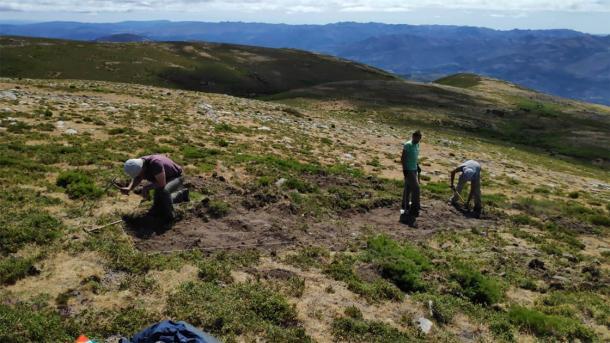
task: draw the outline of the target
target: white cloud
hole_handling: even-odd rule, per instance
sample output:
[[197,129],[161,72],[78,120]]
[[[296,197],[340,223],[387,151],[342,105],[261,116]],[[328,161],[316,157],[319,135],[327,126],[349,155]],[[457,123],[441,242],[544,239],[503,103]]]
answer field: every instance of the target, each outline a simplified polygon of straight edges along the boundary
[[281,11],[287,13],[346,12],[404,12],[424,8],[458,9],[465,10],[518,11],[537,11],[610,12],[610,0],[515,0],[508,2],[502,2],[494,0],[456,0],[452,1],[434,0],[318,0],[296,0],[292,1],[280,0],[177,0],[173,1],[159,0],[29,0],[12,1],[3,1],[1,8],[5,10],[26,11],[74,12],[82,11],[111,12],[122,12],[144,10],[167,11],[171,10],[186,11],[228,10],[243,11]]

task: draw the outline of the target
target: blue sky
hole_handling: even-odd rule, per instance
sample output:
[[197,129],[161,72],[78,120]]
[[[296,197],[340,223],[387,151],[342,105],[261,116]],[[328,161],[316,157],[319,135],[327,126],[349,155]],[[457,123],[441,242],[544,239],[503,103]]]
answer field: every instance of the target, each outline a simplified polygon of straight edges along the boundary
[[345,21],[421,24],[443,24],[481,26],[502,29],[522,28],[528,29],[568,28],[591,33],[610,34],[610,0],[514,0],[505,2],[486,0],[461,0],[453,1],[431,0],[297,0],[293,1],[277,0],[180,0],[174,1],[152,0],[4,0],[0,4],[0,21],[17,20],[39,21],[66,20],[86,22],[113,22],[127,20],[154,20],[158,19],[208,21],[248,21],[297,24],[320,24]]

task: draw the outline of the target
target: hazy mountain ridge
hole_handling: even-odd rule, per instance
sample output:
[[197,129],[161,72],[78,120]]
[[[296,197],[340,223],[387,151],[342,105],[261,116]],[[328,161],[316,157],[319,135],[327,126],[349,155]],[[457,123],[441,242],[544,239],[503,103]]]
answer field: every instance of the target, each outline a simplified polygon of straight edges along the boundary
[[297,25],[227,22],[216,23],[155,21],[90,24],[71,22],[55,22],[21,25],[0,25],[0,34],[84,40],[93,40],[103,36],[118,34],[131,34],[144,36],[153,40],[170,41],[198,40],[253,45],[267,47],[286,47],[326,53],[365,63],[418,80],[431,80],[450,74],[461,72],[472,72],[506,80],[556,95],[594,102],[610,104],[610,38],[606,36],[592,35],[570,30],[519,30],[501,31],[485,28],[435,25],[395,25],[375,23],[354,23],[350,22],[322,25]]

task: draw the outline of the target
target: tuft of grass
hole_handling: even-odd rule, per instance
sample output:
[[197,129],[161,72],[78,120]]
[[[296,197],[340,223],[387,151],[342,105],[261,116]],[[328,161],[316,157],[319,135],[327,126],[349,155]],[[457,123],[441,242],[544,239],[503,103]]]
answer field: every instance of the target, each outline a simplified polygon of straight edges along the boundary
[[427,287],[421,278],[421,273],[429,269],[430,264],[427,258],[414,247],[406,244],[401,246],[396,242],[385,236],[380,235],[370,239],[367,243],[367,251],[373,263],[377,265],[380,269],[383,277],[389,280],[402,290],[406,292],[423,291]]
[[216,218],[221,218],[227,216],[229,213],[231,208],[229,204],[223,201],[217,200],[211,200],[208,206],[208,212],[207,212],[211,217]]
[[14,253],[27,244],[37,244],[41,245],[50,243],[59,237],[63,226],[60,221],[46,212],[35,209],[31,210],[17,212],[11,211],[0,214],[0,227],[3,227],[0,231],[0,251],[4,253]]
[[503,299],[505,290],[504,285],[494,278],[486,276],[477,271],[465,266],[458,266],[457,271],[452,274],[451,278],[459,284],[461,288],[459,292],[473,303],[486,305],[490,305],[498,302]]
[[405,297],[396,286],[382,279],[379,279],[372,282],[365,282],[358,277],[354,271],[354,265],[357,259],[355,257],[343,254],[335,256],[333,260],[329,265],[325,266],[324,272],[335,279],[346,283],[348,289],[353,292],[358,294],[371,301],[388,300],[400,300]]
[[332,324],[332,333],[336,340],[340,342],[394,342],[398,343],[416,342],[423,341],[414,333],[401,331],[385,323],[377,321],[369,321],[359,318],[346,317],[335,319]]
[[551,337],[562,340],[573,340],[577,338],[581,340],[588,341],[594,340],[595,336],[592,331],[576,321],[572,318],[554,315],[548,315],[533,309],[529,309],[524,307],[516,306],[509,309],[508,315],[510,322],[517,326],[523,331],[532,333],[537,336],[542,337]]
[[68,342],[73,340],[79,333],[75,326],[70,323],[63,322],[58,313],[47,306],[42,301],[31,303],[20,303],[13,305],[8,305],[0,302],[0,342],[24,343],[35,342]]
[[290,264],[298,267],[305,270],[311,267],[320,267],[323,260],[329,258],[330,254],[326,248],[320,247],[311,246],[302,248],[298,253],[294,254],[290,254],[286,256],[285,261]]
[[7,284],[13,284],[17,281],[29,275],[37,274],[33,265],[37,259],[34,258],[8,257],[0,260],[0,284],[6,285]]
[[176,292],[168,298],[166,314],[177,320],[184,320],[202,329],[227,340],[234,339],[238,336],[264,332],[268,339],[271,336],[292,334],[294,338],[309,341],[302,328],[298,326],[297,316],[294,306],[290,305],[280,294],[274,292],[260,283],[245,283],[233,284],[223,287],[207,282],[190,282],[180,286]]
[[66,171],[57,176],[56,185],[66,189],[65,191],[71,199],[81,199],[85,198],[90,199],[99,199],[103,194],[103,190],[96,186],[90,177],[82,172],[78,171]]

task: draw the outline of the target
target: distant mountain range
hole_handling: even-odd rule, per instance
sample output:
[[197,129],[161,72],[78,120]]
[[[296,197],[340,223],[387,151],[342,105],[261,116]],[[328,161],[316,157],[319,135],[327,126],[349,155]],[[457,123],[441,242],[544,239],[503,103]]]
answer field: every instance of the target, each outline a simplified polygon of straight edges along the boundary
[[198,41],[221,42],[270,47],[294,48],[325,53],[372,65],[411,79],[430,81],[446,75],[461,72],[470,72],[507,80],[530,88],[557,95],[592,102],[610,104],[610,36],[592,35],[569,30],[521,30],[501,31],[483,28],[454,26],[433,26],[394,25],[375,23],[341,23],[325,25],[295,25],[225,22],[219,23],[153,21],[98,24],[70,22],[54,22],[18,25],[0,24],[0,34],[84,40],[116,41],[120,42],[152,40],[161,41]]

